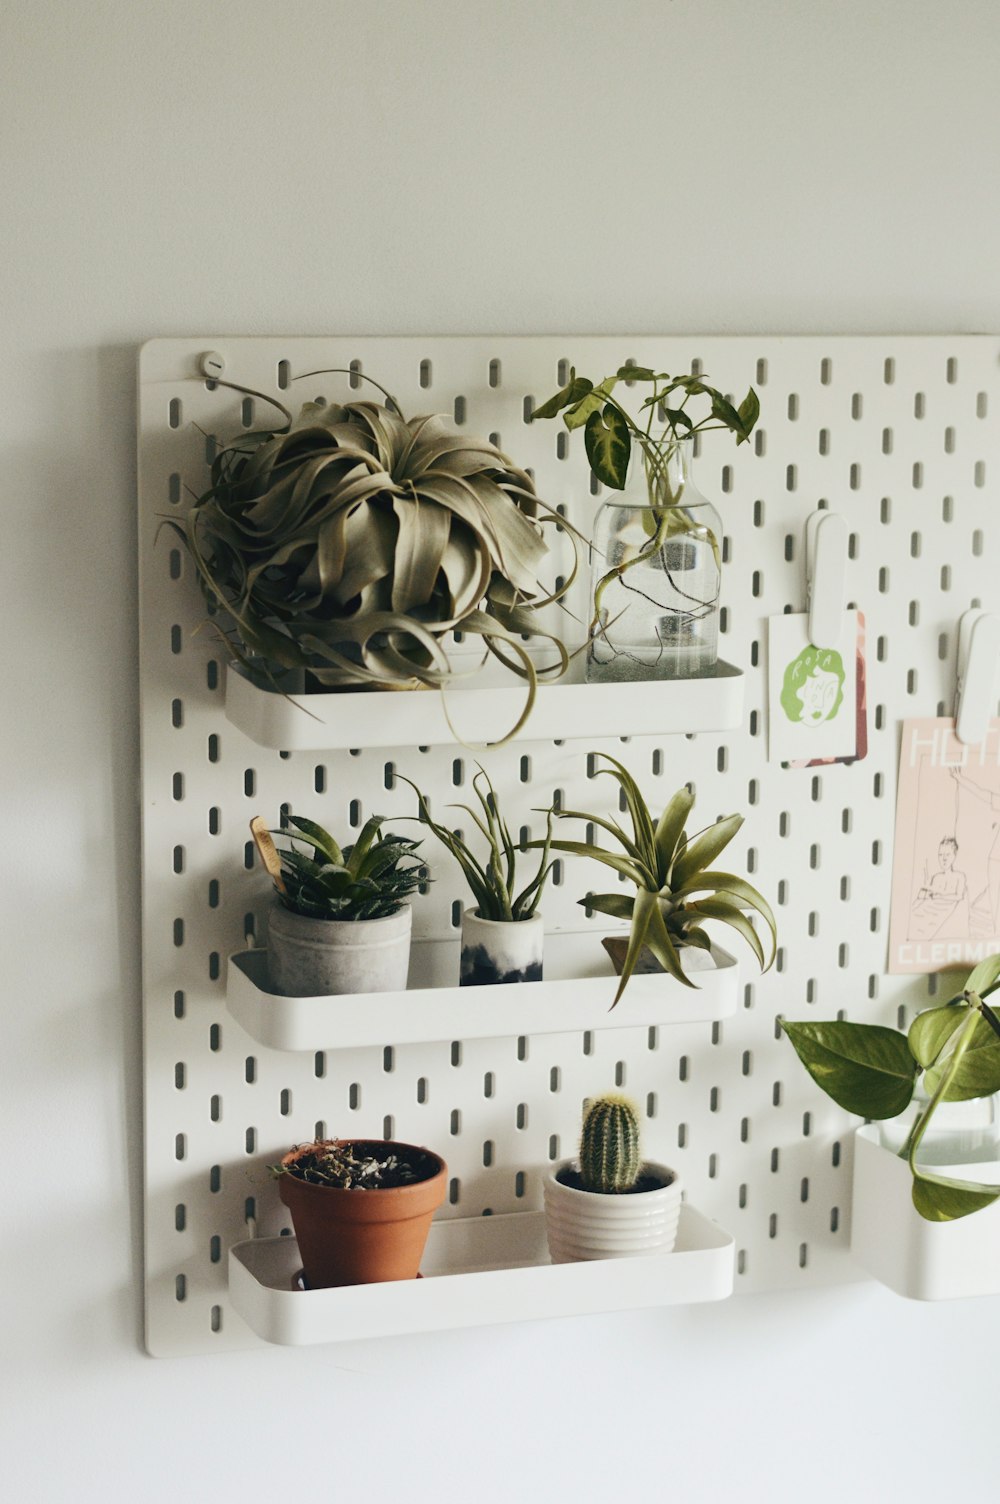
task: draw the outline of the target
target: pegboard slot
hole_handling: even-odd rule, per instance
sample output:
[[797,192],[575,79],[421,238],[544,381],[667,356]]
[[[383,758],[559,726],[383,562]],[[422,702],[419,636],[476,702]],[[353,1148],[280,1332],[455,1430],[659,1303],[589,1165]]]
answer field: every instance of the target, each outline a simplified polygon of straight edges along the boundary
[[546,936],[544,981],[505,985],[457,987],[458,941],[417,941],[413,947],[409,987],[406,991],[363,996],[292,998],[268,991],[266,949],[239,952],[228,960],[227,1010],[255,1040],[274,1049],[311,1051],[453,1040],[713,1021],[736,1012],[739,990],[738,962],[726,952],[715,949],[716,969],[697,972],[698,988],[687,989],[660,974],[633,977],[621,1004],[611,1012],[616,981],[596,931]]
[[555,1265],[548,1263],[544,1213],[531,1212],[442,1220],[433,1224],[421,1269],[423,1279],[313,1291],[292,1288],[302,1265],[294,1238],[264,1238],[236,1244],[229,1254],[229,1292],[234,1308],[260,1337],[271,1343],[296,1346],[608,1311],[669,1306],[725,1299],[733,1289],[734,1243],[730,1235],[687,1203],[682,1209],[675,1250],[666,1254]]

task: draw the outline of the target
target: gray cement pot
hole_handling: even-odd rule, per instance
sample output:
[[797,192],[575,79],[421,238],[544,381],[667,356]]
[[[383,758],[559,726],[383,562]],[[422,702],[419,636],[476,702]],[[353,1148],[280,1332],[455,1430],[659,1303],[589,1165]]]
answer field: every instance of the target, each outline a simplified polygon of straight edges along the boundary
[[320,996],[405,990],[409,963],[412,911],[408,904],[387,918],[360,920],[321,920],[294,914],[276,900],[268,915],[268,966],[271,984],[276,993],[291,996]]

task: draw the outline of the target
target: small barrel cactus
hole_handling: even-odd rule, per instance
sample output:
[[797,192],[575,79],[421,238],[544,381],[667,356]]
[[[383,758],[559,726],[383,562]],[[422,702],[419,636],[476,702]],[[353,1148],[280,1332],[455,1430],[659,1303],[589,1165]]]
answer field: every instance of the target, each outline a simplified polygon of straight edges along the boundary
[[606,1094],[589,1101],[584,1114],[579,1155],[581,1181],[585,1190],[608,1194],[626,1192],[635,1185],[640,1169],[639,1121],[635,1106],[628,1098],[617,1094]]

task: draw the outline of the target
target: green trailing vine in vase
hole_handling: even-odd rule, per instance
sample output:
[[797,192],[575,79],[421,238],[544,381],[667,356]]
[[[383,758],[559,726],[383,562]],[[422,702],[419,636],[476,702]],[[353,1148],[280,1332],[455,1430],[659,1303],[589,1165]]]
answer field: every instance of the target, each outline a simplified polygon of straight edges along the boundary
[[[588,459],[596,478],[615,491],[625,489],[634,445],[641,451],[650,511],[643,524],[649,540],[637,553],[610,568],[596,584],[590,633],[600,625],[603,598],[609,586],[631,569],[663,551],[669,538],[690,531],[690,518],[684,513],[683,482],[674,490],[669,473],[672,460],[696,434],[720,429],[735,434],[737,445],[747,442],[760,414],[759,398],[752,387],[738,407],[697,374],[675,376],[646,367],[626,364],[597,384],[571,370],[567,385],[531,413],[532,420],[553,418],[562,413],[567,429],[583,428]],[[652,393],[641,402],[637,420],[614,394],[618,384],[652,385]],[[697,421],[686,409],[690,400],[705,397],[709,402],[709,411]],[[718,539],[710,537],[717,566],[722,567]]]

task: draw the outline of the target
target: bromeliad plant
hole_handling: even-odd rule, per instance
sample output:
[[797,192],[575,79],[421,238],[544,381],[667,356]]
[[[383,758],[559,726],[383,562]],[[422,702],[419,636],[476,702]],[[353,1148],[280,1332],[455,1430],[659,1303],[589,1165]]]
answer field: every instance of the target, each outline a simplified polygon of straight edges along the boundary
[[961,991],[946,1004],[920,1013],[905,1034],[884,1026],[846,1022],[780,1022],[808,1072],[833,1101],[852,1114],[879,1121],[895,1118],[909,1106],[919,1082],[929,1098],[926,1108],[918,1114],[899,1153],[908,1163],[913,1177],[912,1202],[918,1213],[928,1221],[948,1222],[985,1208],[1000,1197],[1000,1187],[958,1180],[935,1174],[918,1164],[920,1145],[940,1103],[975,1100],[1000,1091],[1000,1018],[985,999],[1000,987],[1000,956],[992,956],[974,968]]
[[[481,639],[485,649],[528,682],[527,703],[513,734],[531,712],[538,675],[558,677],[569,660],[561,640],[539,627],[538,612],[563,596],[575,574],[575,562],[561,588],[548,593],[537,578],[548,550],[541,522],[558,521],[572,544],[574,533],[536,493],[530,476],[487,440],[464,434],[441,415],[403,419],[397,402],[380,387],[388,402],[309,402],[280,428],[243,434],[219,453],[211,465],[211,485],[192,505],[183,525],[171,524],[187,546],[211,609],[219,614],[231,654],[251,676],[277,689],[290,671],[306,670],[320,688],[445,686],[454,675],[443,641],[454,630]],[[556,661],[538,669],[523,642],[523,633],[543,638],[555,649]]]
[[[427,875],[425,867],[414,855],[420,843],[404,836],[381,834],[382,816],[370,817],[355,843],[341,847],[325,828],[303,816],[288,815],[288,828],[268,833],[259,817],[250,825],[281,904],[294,914],[325,920],[364,920],[384,918],[396,913]],[[280,850],[270,840],[271,834],[290,838],[293,844]],[[297,849],[301,845],[309,848],[308,853]]]
[[[737,875],[714,869],[712,864],[744,824],[742,815],[730,815],[689,838],[685,827],[695,799],[686,787],[677,791],[656,822],[630,772],[612,756],[598,753],[612,767],[598,769],[618,781],[633,825],[630,835],[615,820],[580,811],[555,811],[556,817],[582,819],[608,832],[621,848],[621,854],[594,843],[552,840],[550,849],[589,857],[610,867],[635,886],[635,894],[615,893],[592,894],[578,902],[611,917],[630,920],[630,934],[613,1007],[618,1004],[645,946],[663,970],[687,986],[697,986],[685,973],[681,954],[686,946],[710,951],[711,943],[702,923],[709,919],[727,924],[747,940],[763,971],[773,963],[777,931],[771,907],[755,888]],[[745,911],[748,907],[761,915],[771,935],[769,956]]]
[[485,770],[479,765],[471,783],[480,805],[480,814],[467,804],[450,805],[466,812],[487,842],[487,855],[483,863],[476,857],[463,837],[434,820],[426,797],[411,780],[397,774],[417,795],[419,821],[429,828],[459,865],[476,902],[479,918],[502,922],[525,922],[535,915],[548,877],[555,862],[549,860],[553,811],[547,811],[547,831],[545,841],[528,844],[541,846],[542,853],[536,874],[520,892],[516,894],[516,862],[518,850],[501,812],[497,795]]

